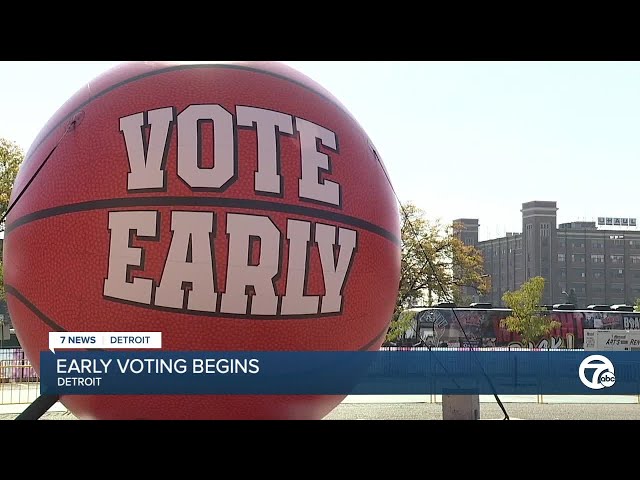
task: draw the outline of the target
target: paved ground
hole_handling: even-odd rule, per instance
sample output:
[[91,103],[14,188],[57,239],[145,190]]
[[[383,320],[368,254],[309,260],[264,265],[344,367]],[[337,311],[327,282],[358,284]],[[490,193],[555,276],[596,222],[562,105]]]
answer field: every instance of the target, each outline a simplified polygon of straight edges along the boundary
[[[504,405],[510,419],[535,420],[615,420],[640,419],[640,404],[562,404],[510,403]],[[342,404],[324,419],[329,420],[442,420],[442,404],[417,403],[403,404]],[[497,404],[481,403],[480,408],[480,420],[504,420],[504,415]]]
[[[583,395],[575,396],[504,395],[500,397],[511,419],[544,420],[564,419],[571,420],[620,420],[629,419],[640,420],[640,396]],[[442,397],[434,395],[357,395],[348,397],[324,419],[328,420],[442,420]],[[14,420],[39,394],[39,383],[0,385],[0,420]],[[492,395],[480,395],[480,420],[503,420],[504,415]],[[73,420],[77,419],[61,404],[57,403],[40,419],[47,420]]]
[[[640,404],[636,403],[533,403],[521,401],[504,404],[510,419],[533,420],[640,420]],[[360,398],[346,400],[324,419],[327,420],[442,420],[442,404],[414,401],[399,403],[389,403],[389,399],[382,401],[378,400],[370,403],[357,403],[367,400]],[[503,420],[504,416],[496,402],[483,401],[480,405],[480,420]],[[74,416],[65,410],[65,408],[58,404],[40,419],[45,420],[76,420]],[[14,408],[14,413],[6,413],[7,408],[4,413],[0,413],[0,420],[14,420],[18,415],[20,408]]]

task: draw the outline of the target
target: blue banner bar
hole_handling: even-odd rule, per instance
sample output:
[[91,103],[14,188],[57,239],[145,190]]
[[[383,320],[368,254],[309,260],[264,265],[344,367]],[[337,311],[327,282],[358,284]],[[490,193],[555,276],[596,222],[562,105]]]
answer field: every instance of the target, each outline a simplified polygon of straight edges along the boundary
[[271,352],[89,351],[41,352],[41,390],[43,394],[75,395],[152,394],[315,394],[319,395],[378,394],[463,394],[472,391],[481,394],[541,394],[572,395],[581,394],[634,395],[640,393],[640,352],[538,351],[393,351],[371,352]]

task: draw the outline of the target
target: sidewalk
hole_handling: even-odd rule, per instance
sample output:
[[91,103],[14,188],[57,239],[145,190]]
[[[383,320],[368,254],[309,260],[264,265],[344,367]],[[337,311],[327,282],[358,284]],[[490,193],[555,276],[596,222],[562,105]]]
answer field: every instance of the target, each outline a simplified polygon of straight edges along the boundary
[[[640,420],[640,404],[637,396],[546,396],[501,396],[500,400],[505,408],[511,420]],[[327,420],[442,420],[441,396],[409,395],[402,396],[388,395],[368,395],[366,396],[349,396],[324,419]],[[504,420],[504,414],[492,395],[480,395],[480,420]],[[27,403],[0,405],[0,420],[12,420],[28,407]],[[59,401],[41,418],[50,420],[75,419]]]
[[[30,404],[24,403],[20,403],[18,404],[14,404],[0,405],[0,420],[2,417],[2,415],[17,415],[23,412]],[[49,412],[67,412],[68,410],[60,402],[56,402],[49,410]]]
[[[640,420],[640,405],[627,403],[605,404],[589,403],[591,404],[566,403],[544,404],[521,402],[519,403],[503,403],[510,420]],[[330,413],[324,420],[442,420],[443,409],[441,404],[422,403],[380,404],[343,403]],[[480,405],[480,420],[504,420],[505,416],[497,403],[486,403]],[[559,432],[563,427],[559,424],[553,424]]]

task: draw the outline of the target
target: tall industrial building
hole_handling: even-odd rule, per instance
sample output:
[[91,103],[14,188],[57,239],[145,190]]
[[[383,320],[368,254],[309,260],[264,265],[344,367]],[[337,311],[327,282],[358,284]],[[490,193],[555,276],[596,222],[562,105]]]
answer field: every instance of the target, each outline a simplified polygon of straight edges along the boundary
[[[629,227],[636,227],[636,219],[622,218],[599,218],[597,222],[578,221],[557,225],[557,207],[555,201],[533,201],[522,204],[522,233],[507,233],[504,237],[478,242],[479,223],[477,219],[455,219],[465,226],[460,235],[465,243],[476,246],[483,254],[485,272],[491,276],[492,291],[487,295],[479,297],[477,301],[488,302],[495,306],[503,306],[502,297],[505,292],[516,290],[527,280],[538,275],[545,278],[544,304],[566,303],[571,289],[575,291],[578,309],[593,304],[602,305],[625,304],[632,305],[640,295],[640,232]],[[463,293],[472,294],[469,290]]]

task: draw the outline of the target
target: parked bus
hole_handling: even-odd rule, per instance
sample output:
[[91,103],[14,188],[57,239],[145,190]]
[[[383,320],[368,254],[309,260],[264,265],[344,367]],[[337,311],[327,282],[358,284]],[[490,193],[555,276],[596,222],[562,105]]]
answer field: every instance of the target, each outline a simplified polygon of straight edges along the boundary
[[511,310],[475,304],[469,307],[442,306],[418,308],[412,308],[416,313],[412,323],[402,336],[394,341],[385,343],[388,346],[479,347],[514,347],[564,349],[583,348],[584,338],[584,329],[610,329],[627,330],[640,329],[640,312],[634,312],[632,307],[623,305],[607,306],[593,305],[585,309],[575,309],[569,304],[560,304],[541,307],[540,314],[552,317],[561,324],[535,345],[522,345],[519,335],[508,331],[500,325],[501,321],[511,314]]

